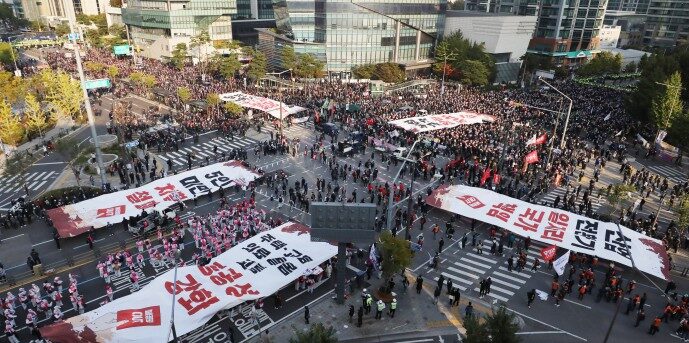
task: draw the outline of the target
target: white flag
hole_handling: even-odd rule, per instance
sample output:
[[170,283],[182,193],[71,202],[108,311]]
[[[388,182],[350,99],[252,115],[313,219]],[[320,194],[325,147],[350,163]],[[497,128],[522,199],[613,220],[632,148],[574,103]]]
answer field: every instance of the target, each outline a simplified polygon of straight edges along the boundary
[[621,135],[623,131],[624,130],[620,130],[615,136],[616,137]]
[[371,247],[369,257],[373,265],[375,271],[380,269],[379,266],[378,256],[375,244],[372,244]]
[[535,133],[532,138],[531,138],[526,142],[526,146],[528,146],[534,144],[535,144],[537,137]]
[[546,301],[548,300],[549,294],[547,292],[539,290],[536,290],[536,292],[538,296],[542,301]]
[[610,119],[611,118],[611,114],[609,113],[604,119],[604,121],[606,121]]
[[566,251],[568,252],[564,254],[558,258],[553,262],[553,267],[555,271],[556,271],[558,275],[562,276],[564,272],[566,264],[567,264],[570,256],[571,251]]

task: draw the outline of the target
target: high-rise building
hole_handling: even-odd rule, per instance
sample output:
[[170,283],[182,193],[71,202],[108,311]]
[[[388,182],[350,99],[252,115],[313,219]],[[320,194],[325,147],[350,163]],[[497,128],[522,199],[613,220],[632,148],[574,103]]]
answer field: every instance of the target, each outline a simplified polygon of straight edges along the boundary
[[429,66],[434,44],[442,33],[447,4],[446,0],[404,0],[400,1],[380,0],[353,1],[349,0],[317,0],[313,1],[299,0],[273,0],[273,9],[277,26],[276,30],[259,30],[259,46],[267,55],[272,68],[280,68],[280,51],[286,46],[293,46],[296,53],[312,53],[325,62],[327,70],[346,77],[354,66],[365,64],[389,62],[398,63],[404,66],[407,71]]
[[237,0],[237,13],[232,16],[232,31],[233,39],[238,40],[248,45],[253,46],[258,44],[258,31],[254,30],[257,28],[275,28],[275,21],[272,0]]
[[609,0],[607,7],[607,11],[629,11],[642,14],[645,14],[649,6],[650,0]]
[[599,33],[602,26],[608,0],[542,0],[535,33],[530,42],[528,52],[552,57],[557,65],[566,65],[584,63],[597,51],[599,43]]
[[[129,0],[126,8],[122,8],[122,21],[129,26],[131,39],[136,46],[141,49],[141,56],[159,59],[165,59],[170,57],[177,44],[184,43],[190,46],[191,38],[205,31],[209,34],[211,41],[232,39],[232,29],[231,16],[237,13],[236,0],[186,0],[166,1],[144,0]],[[201,49],[207,53],[213,49]],[[195,55],[190,49],[190,54]]]
[[538,0],[465,0],[465,10],[475,12],[498,13],[508,13],[531,16],[537,13]]
[[648,8],[643,41],[644,45],[649,46],[670,49],[676,46],[689,43],[689,1],[685,0],[651,0]]

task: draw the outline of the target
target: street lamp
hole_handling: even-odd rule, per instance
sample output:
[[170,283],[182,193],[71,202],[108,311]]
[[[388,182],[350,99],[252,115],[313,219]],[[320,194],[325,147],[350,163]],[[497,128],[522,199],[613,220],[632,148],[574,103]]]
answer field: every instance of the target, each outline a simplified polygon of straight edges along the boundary
[[446,53],[444,57],[443,69],[442,74],[441,87],[440,92],[441,96],[444,95],[445,87],[445,77],[447,65],[447,60],[449,56],[454,57],[455,54],[453,53]]
[[573,100],[568,96],[563,93],[555,87],[543,79],[539,77],[539,80],[554,90],[569,101],[568,109],[563,130],[560,146],[561,149],[564,149],[566,136],[568,125],[573,103]]
[[105,171],[100,147],[95,126],[95,121],[88,94],[86,87],[86,80],[79,49],[75,35],[75,31],[76,23],[75,14],[72,2],[63,0],[63,7],[69,10],[66,11],[70,28],[70,33],[69,38],[72,42],[74,48],[75,58],[84,99],[84,103],[86,110],[91,134],[94,144],[101,182],[102,186],[106,184]]
[[[415,161],[409,158],[414,150],[416,145],[421,141],[421,138],[417,138],[412,145],[406,157],[402,159],[403,161],[402,166],[401,166],[392,182],[392,187],[394,188],[397,181],[400,175],[403,168],[408,161],[415,163]],[[393,208],[393,201],[394,189],[389,193],[387,216],[386,219],[386,228],[391,231],[391,226],[392,222],[391,220]],[[412,179],[414,176],[412,172]]]

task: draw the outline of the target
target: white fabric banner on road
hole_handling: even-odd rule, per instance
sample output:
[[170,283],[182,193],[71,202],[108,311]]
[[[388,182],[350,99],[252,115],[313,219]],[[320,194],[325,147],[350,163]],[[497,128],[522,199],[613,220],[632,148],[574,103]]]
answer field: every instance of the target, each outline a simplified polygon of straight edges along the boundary
[[418,133],[455,127],[461,125],[477,124],[485,122],[492,122],[496,120],[494,116],[469,112],[456,112],[458,113],[441,114],[413,117],[390,121],[388,123],[406,130]]
[[291,222],[259,234],[241,243],[215,258],[207,266],[188,266],[177,268],[177,283],[174,283],[174,270],[169,270],[135,293],[115,300],[97,309],[41,329],[42,336],[54,342],[122,343],[139,342],[165,342],[171,327],[172,294],[176,293],[174,316],[177,335],[181,336],[205,324],[220,310],[229,309],[245,301],[268,297],[309,270],[313,271],[321,263],[337,254],[337,247],[325,242],[311,242],[309,228],[303,225]]
[[244,107],[259,110],[265,112],[278,119],[285,118],[292,114],[306,110],[306,108],[298,106],[289,106],[281,102],[266,98],[252,95],[240,92],[235,92],[231,93],[225,93],[219,95],[220,100],[227,102],[232,102]]
[[63,238],[76,236],[94,228],[100,228],[110,224],[120,223],[123,219],[141,214],[145,209],[149,214],[154,210],[161,211],[180,201],[192,199],[218,190],[236,185],[245,186],[258,177],[258,173],[252,171],[244,166],[241,161],[229,161],[198,168],[151,182],[138,188],[106,194],[74,204],[52,209],[47,212],[59,234]]
[[636,268],[644,272],[666,280],[670,279],[670,273],[667,254],[662,242],[625,227],[612,223],[596,220],[559,209],[527,203],[486,189],[464,186],[444,185],[435,190],[426,200],[429,205],[507,229],[519,235],[581,253],[592,255],[631,267],[630,253],[633,257]]
[[559,276],[562,276],[565,270],[565,267],[569,260],[571,253],[570,249],[567,252],[558,258],[553,262],[553,268]]

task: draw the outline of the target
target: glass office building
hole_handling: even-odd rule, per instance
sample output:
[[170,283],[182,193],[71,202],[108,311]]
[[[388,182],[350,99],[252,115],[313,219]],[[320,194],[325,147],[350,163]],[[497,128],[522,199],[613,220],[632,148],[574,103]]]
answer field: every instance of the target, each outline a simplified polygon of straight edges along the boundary
[[286,45],[292,45],[297,53],[313,53],[319,58],[325,61],[327,70],[333,72],[349,72],[353,66],[372,63],[395,62],[410,68],[416,66],[421,62],[428,62],[432,54],[434,45],[442,32],[447,4],[446,0],[369,0],[365,1],[317,0],[313,1],[295,0],[272,0],[277,30],[262,30],[259,34],[259,46],[266,51],[272,66],[279,66],[279,49]]
[[231,16],[237,12],[237,6],[235,0],[175,0],[163,1],[141,0],[130,0],[122,11],[123,22],[129,26],[132,39],[135,45],[142,49],[142,56],[160,59],[169,58],[176,45],[180,43],[190,44],[191,38],[206,30],[209,33],[211,40],[223,40],[232,39],[232,29]]

